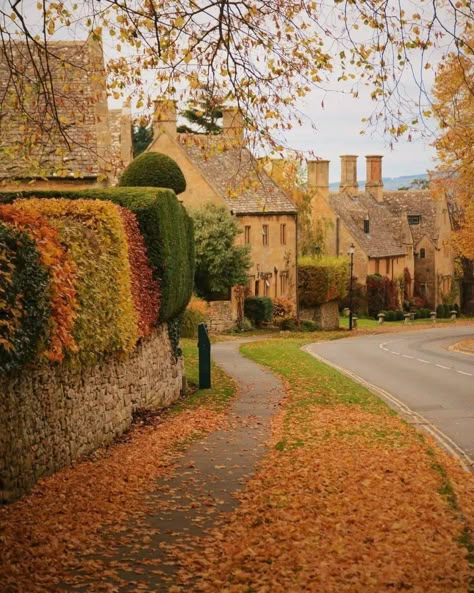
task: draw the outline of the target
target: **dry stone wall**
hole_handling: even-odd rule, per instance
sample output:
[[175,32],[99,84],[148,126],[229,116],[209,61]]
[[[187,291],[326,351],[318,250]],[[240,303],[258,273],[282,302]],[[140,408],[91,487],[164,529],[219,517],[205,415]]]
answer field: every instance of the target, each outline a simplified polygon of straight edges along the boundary
[[339,315],[338,304],[335,300],[331,302],[325,303],[317,307],[301,309],[300,314],[301,319],[305,319],[313,321],[316,325],[318,329],[328,331],[339,329]]
[[209,301],[208,322],[209,333],[219,334],[231,330],[235,325],[235,321],[232,316],[232,305],[231,301]]
[[14,377],[0,379],[0,503],[9,502],[27,492],[37,480],[54,472],[102,445],[109,443],[131,425],[133,411],[142,408],[156,410],[168,406],[180,396],[183,383],[183,365],[181,360],[176,361],[170,344],[166,325],[161,325],[154,335],[140,343],[133,353],[123,361],[111,356],[92,367],[45,366],[41,368],[29,369]]

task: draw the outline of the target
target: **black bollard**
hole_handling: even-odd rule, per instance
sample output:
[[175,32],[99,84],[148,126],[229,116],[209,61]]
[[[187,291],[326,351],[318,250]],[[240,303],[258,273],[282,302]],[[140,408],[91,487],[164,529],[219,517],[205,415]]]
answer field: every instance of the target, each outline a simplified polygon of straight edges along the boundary
[[207,389],[211,388],[211,345],[206,324],[201,322],[198,327],[198,338],[199,360],[199,389]]

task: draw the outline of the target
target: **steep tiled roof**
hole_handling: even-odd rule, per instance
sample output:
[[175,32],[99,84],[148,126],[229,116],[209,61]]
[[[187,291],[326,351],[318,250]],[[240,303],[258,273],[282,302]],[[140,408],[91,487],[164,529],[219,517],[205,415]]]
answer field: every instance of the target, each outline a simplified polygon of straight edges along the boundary
[[[397,238],[400,232],[400,217],[393,215],[384,204],[378,203],[370,194],[360,193],[353,196],[343,193],[329,195],[329,202],[334,212],[338,215],[352,235],[369,257],[375,258],[404,255],[405,249]],[[367,215],[369,219],[369,233],[364,233],[364,220]]]
[[384,203],[393,215],[400,217],[406,212],[406,216],[420,216],[420,224],[414,224],[410,225],[413,238],[415,244],[426,235],[436,244],[438,240],[439,230],[436,225],[436,202],[433,198],[429,190],[416,190],[400,191],[396,191],[384,192]]
[[[102,51],[99,43],[90,42],[61,42],[49,43],[50,55],[49,61],[57,115],[72,141],[69,145],[56,129],[51,117],[51,109],[46,108],[44,96],[35,93],[34,88],[29,82],[37,79],[24,43],[17,43],[7,47],[8,55],[0,50],[0,97],[5,95],[0,121],[0,147],[6,150],[0,152],[0,178],[51,177],[61,178],[80,177],[97,177],[100,173],[98,154],[104,154],[108,139],[97,129],[100,124],[108,130],[105,90],[105,76],[103,72]],[[18,99],[12,88],[6,54],[19,71],[24,85],[22,100],[31,117],[25,116],[18,104]]]
[[205,137],[188,134],[182,134],[177,138],[189,158],[200,170],[206,179],[215,189],[224,200],[230,209],[236,214],[274,213],[279,214],[287,213],[291,214],[296,213],[296,207],[287,196],[265,172],[248,150],[223,136]]

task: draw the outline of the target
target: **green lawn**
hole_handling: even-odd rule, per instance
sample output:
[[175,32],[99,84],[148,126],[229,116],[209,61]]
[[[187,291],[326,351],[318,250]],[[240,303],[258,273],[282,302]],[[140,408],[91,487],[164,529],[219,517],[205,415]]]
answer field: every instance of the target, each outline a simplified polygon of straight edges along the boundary
[[[455,322],[450,319],[437,319],[435,324],[433,323],[431,319],[419,319],[408,322],[410,323],[405,324],[404,320],[391,322],[385,321],[383,325],[379,325],[378,321],[370,318],[359,318],[357,322],[359,329],[372,329],[378,327],[407,327],[424,325],[429,327],[438,324],[452,324]],[[348,329],[349,325],[349,317],[340,316],[340,327],[343,329]],[[464,318],[464,317],[457,321],[469,321],[473,318]]]

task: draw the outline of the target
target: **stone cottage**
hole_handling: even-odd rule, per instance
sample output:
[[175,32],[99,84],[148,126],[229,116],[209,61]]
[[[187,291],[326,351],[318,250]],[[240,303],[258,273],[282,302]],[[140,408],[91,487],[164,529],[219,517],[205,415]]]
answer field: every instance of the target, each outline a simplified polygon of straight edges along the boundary
[[330,255],[346,255],[350,244],[355,245],[354,264],[354,275],[360,283],[365,284],[367,275],[378,273],[393,280],[403,281],[408,276],[413,280],[405,289],[411,298],[415,293],[424,297],[433,308],[445,298],[453,295],[454,279],[454,255],[449,245],[451,223],[445,198],[434,200],[429,190],[395,191],[384,191],[382,177],[382,155],[370,155],[366,157],[366,181],[364,190],[359,190],[356,155],[341,155],[341,180],[338,192],[329,192],[329,160],[317,160],[308,162],[308,175],[307,190],[312,196],[312,211],[313,219],[323,225],[325,238],[324,251]]
[[249,244],[251,248],[252,267],[249,275],[248,286],[250,294],[273,297],[284,297],[296,302],[296,207],[284,192],[266,173],[244,144],[242,119],[235,109],[223,109],[223,133],[216,136],[207,136],[187,133],[179,135],[176,131],[176,107],[173,101],[157,101],[154,120],[154,140],[147,150],[161,152],[176,160],[187,180],[187,189],[179,196],[186,208],[197,208],[209,203],[225,205],[238,220],[243,231],[237,239],[240,244]]
[[[85,41],[64,41],[50,42],[48,62],[55,104],[41,92],[43,81],[37,81],[38,76],[33,69],[24,42],[14,42],[0,51],[0,94],[3,98],[0,120],[0,182],[5,189],[20,189],[26,186],[41,189],[78,188],[112,184],[118,172],[132,159],[131,119],[129,106],[122,110],[108,110],[106,80],[102,44],[90,37]],[[22,87],[22,104],[20,104],[10,75],[12,62],[21,75]],[[56,124],[57,120],[61,121],[65,135],[58,130]]]

